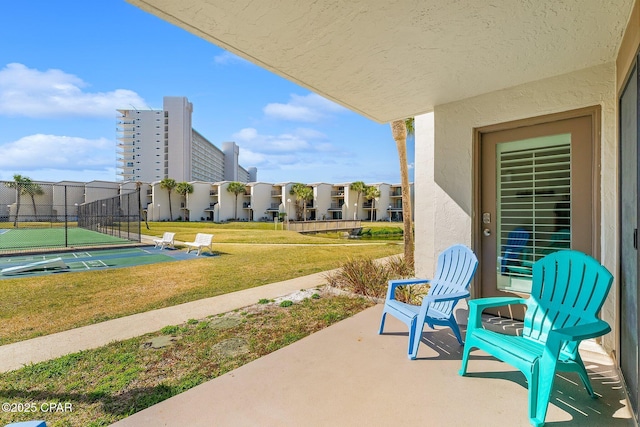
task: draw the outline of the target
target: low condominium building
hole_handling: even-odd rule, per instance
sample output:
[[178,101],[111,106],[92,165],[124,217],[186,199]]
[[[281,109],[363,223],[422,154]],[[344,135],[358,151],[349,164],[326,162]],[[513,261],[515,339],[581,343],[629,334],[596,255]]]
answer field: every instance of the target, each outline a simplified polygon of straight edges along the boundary
[[[293,190],[295,183],[291,182],[276,183],[248,182],[236,192],[230,192],[232,181],[190,181],[194,191],[185,195],[162,188],[160,179],[149,183],[139,181],[113,182],[105,181],[77,182],[68,181],[56,182],[36,182],[41,191],[34,195],[33,202],[28,195],[22,195],[19,208],[17,192],[8,185],[0,185],[0,219],[9,220],[18,212],[23,221],[62,221],[75,217],[81,204],[108,199],[134,192],[140,187],[140,205],[148,221],[162,221],[173,220],[222,222],[235,219],[242,221],[270,221],[287,219],[291,221],[312,221],[346,219],[353,220],[402,221],[402,198],[400,186],[383,183],[369,184],[379,190],[376,197],[368,197],[353,190],[350,183],[333,184],[323,183],[306,184],[312,191],[312,198],[305,200],[299,200]],[[413,185],[411,185],[411,196],[413,200]]]

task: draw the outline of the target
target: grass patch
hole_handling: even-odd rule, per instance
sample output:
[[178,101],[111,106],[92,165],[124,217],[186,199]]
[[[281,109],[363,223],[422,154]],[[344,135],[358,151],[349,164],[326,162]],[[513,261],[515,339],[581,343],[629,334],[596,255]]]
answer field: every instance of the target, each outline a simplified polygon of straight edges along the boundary
[[[282,222],[276,228],[273,223],[249,222],[231,222],[227,223],[195,222],[150,222],[148,231],[143,225],[142,230],[144,234],[161,237],[164,232],[176,232],[175,239],[179,241],[193,241],[197,232],[214,234],[214,244],[219,243],[243,243],[266,244],[330,244],[336,241],[345,242],[341,232],[311,234],[302,234],[292,231],[282,230]],[[397,226],[389,226],[389,223],[381,222],[363,222],[362,227],[368,230],[366,243],[374,242],[377,236],[383,241],[393,235],[402,235],[402,228]],[[355,239],[348,243],[358,243]]]
[[139,313],[276,282],[336,268],[346,257],[353,258],[367,257],[378,258],[394,255],[402,252],[402,246],[394,244],[343,246],[311,245],[307,246],[287,245],[278,246],[266,245],[227,244],[215,247],[219,256],[198,258],[193,260],[162,263],[61,275],[46,275],[27,278],[3,279],[0,283],[0,345],[96,323],[132,314]]
[[[308,298],[285,309],[274,304],[249,306],[240,313],[229,313],[224,317],[240,317],[231,328],[213,328],[211,319],[191,320],[181,325],[164,328],[157,333],[107,345],[98,349],[80,352],[57,359],[28,366],[21,369],[0,375],[0,401],[12,403],[32,402],[37,406],[54,402],[72,405],[73,411],[48,413],[46,417],[48,426],[105,426],[245,364],[370,307],[372,303],[363,298],[323,295],[323,298]],[[169,332],[180,332],[180,337],[165,347],[152,348],[144,344]],[[0,424],[34,419],[33,414],[0,412]]]
[[159,237],[165,232],[176,232],[175,239],[182,242],[193,241],[197,233],[206,233],[214,235],[213,244],[220,243],[241,243],[264,244],[326,244],[335,242],[312,235],[305,235],[292,231],[282,230],[280,225],[276,231],[274,223],[246,222],[234,222],[218,224],[207,222],[200,223],[194,222],[155,222],[149,223],[150,229],[148,230],[143,226],[142,233]]

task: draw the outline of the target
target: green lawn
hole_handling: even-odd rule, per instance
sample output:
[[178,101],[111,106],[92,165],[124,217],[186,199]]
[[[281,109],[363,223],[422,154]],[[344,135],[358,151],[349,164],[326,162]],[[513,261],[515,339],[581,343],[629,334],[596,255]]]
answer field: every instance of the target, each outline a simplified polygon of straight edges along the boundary
[[[215,235],[213,249],[220,256],[202,257],[192,260],[56,275],[46,275],[29,278],[3,279],[0,283],[0,344],[5,344],[150,310],[165,307],[337,268],[348,258],[379,258],[402,253],[402,246],[397,242],[362,242],[352,239],[330,239],[284,231],[262,229],[267,224],[251,223],[234,223],[221,226],[195,223],[150,223],[150,234],[161,235],[164,230],[176,230],[178,239],[190,239],[198,232],[210,232]],[[348,244],[336,246],[327,243]],[[215,246],[222,240],[227,243]],[[240,228],[230,228],[233,224]]]
[[[28,403],[36,408],[58,402],[64,410],[47,413],[47,425],[55,427],[107,425],[267,354],[371,306],[371,302],[363,299],[324,294],[319,288],[314,295],[299,303],[272,304],[267,300],[256,301],[256,305],[221,316],[190,320],[184,324],[166,327],[158,332],[28,366],[0,375],[0,397],[8,404]],[[379,258],[402,253],[401,242],[364,241],[328,236],[302,235],[287,231],[268,229],[267,224],[235,223],[218,225],[191,223],[152,223],[146,233],[158,237],[165,231],[174,231],[178,240],[190,240],[198,232],[214,233],[214,255],[189,260],[86,272],[0,280],[0,344],[10,343],[115,318],[262,285],[339,267],[348,259]],[[0,412],[0,424],[33,419],[33,414],[22,412]],[[171,341],[168,347],[155,348],[157,339]]]
[[[92,427],[105,426],[261,357],[367,308],[374,304],[362,298],[326,295],[319,291],[301,302],[289,304],[259,304],[221,316],[190,320],[182,325],[168,326],[157,332],[35,364],[0,375],[0,401],[13,405],[26,404],[37,409],[36,413],[0,411],[0,425],[44,417],[49,427]],[[39,409],[52,403],[60,403],[60,410],[43,412]]]
[[[200,223],[194,222],[149,222],[149,230],[142,224],[141,233],[160,237],[165,232],[176,232],[175,239],[181,241],[192,241],[197,232],[214,234],[214,243],[251,243],[274,244],[317,244],[346,243],[347,239],[342,238],[338,232],[323,234],[302,234],[292,231],[282,230],[282,223],[278,224],[277,230],[273,223],[250,222],[234,222],[219,224],[207,222]],[[381,222],[363,222],[362,226],[364,233],[374,234],[386,239],[390,235],[396,235],[400,240],[402,231],[401,224]],[[375,241],[375,236],[368,236],[366,242]],[[348,243],[354,243],[360,241],[352,238]]]

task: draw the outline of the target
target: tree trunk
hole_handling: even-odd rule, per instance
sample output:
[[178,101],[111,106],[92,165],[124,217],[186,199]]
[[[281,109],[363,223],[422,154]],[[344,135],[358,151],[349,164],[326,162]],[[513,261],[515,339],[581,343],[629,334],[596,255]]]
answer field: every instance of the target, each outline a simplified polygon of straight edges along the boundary
[[234,220],[236,220],[238,219],[237,212],[237,203],[238,193],[235,194],[235,198],[234,215]]
[[404,120],[396,120],[391,123],[393,137],[396,143],[400,165],[402,202],[403,222],[404,254],[405,261],[412,269],[414,266],[414,244],[411,213],[411,199],[408,168],[406,146],[406,142],[407,132]]
[[171,192],[169,189],[168,194],[169,205],[170,215],[170,221],[173,221],[172,210],[171,196]]
[[18,217],[20,208],[21,201],[20,200],[20,194],[18,191],[17,195],[16,210],[16,212],[14,220],[14,228],[17,228]]
[[372,203],[371,218],[371,222],[375,221],[374,220],[374,217],[376,213],[375,200],[376,199],[372,199],[371,201]]
[[34,195],[31,195],[32,203],[34,211],[34,215],[36,223],[38,221],[38,217],[37,215],[35,199]]

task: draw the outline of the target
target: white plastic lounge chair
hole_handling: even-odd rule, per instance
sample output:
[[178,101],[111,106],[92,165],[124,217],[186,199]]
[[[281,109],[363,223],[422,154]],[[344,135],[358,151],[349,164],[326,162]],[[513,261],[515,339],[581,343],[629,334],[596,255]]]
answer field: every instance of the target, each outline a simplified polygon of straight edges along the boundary
[[184,242],[187,247],[187,252],[188,254],[193,247],[198,249],[197,255],[199,256],[201,253],[203,248],[208,248],[211,253],[213,253],[212,248],[212,241],[213,235],[211,234],[197,233],[196,237],[194,242]]
[[162,238],[158,239],[154,239],[155,247],[160,247],[161,250],[165,248],[165,247],[169,247],[173,248],[174,246],[174,239],[175,233],[171,232],[165,232]]

